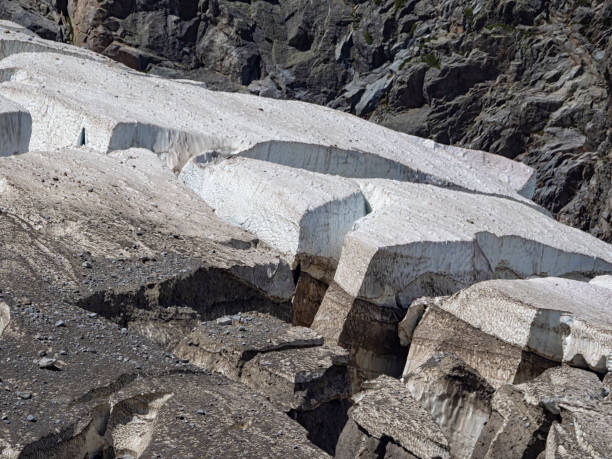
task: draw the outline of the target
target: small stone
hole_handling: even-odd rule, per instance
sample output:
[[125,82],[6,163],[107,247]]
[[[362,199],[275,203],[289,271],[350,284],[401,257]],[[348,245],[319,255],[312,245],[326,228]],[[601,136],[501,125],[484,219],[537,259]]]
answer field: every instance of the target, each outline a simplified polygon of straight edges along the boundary
[[44,369],[55,369],[59,370],[59,369],[56,365],[57,360],[56,359],[44,357],[39,360],[38,363],[39,368]]
[[127,328],[121,328],[120,333],[124,335],[126,335],[128,331]]
[[89,269],[92,268],[92,264],[88,261],[84,261],[82,264],[82,267]]
[[205,415],[205,411],[203,409],[199,409],[195,412],[200,415]]
[[92,187],[88,187],[87,191],[89,192],[93,192],[94,190],[94,188]]
[[16,392],[16,395],[20,398],[26,400],[28,400],[32,398],[32,394],[29,392]]
[[97,313],[91,313],[87,314],[89,318],[95,318],[97,315]]
[[29,422],[36,422],[37,420],[37,418],[35,416],[31,415],[27,415],[26,420]]
[[65,327],[65,322],[62,320],[58,320],[55,324],[56,327]]
[[232,318],[227,316],[219,318],[216,321],[217,324],[223,326],[231,325],[232,323]]

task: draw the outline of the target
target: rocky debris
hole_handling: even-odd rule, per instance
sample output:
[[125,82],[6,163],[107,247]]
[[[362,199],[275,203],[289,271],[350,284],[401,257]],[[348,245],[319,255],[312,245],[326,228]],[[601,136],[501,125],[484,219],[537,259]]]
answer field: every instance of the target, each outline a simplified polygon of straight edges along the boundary
[[515,386],[503,386],[493,396],[491,417],[481,435],[474,453],[475,457],[506,457],[510,458],[535,457],[544,452],[544,457],[605,457],[609,448],[609,431],[612,420],[609,401],[603,401],[604,393],[602,384],[594,373],[574,368],[564,366],[548,370],[532,381]]
[[358,457],[439,458],[450,458],[448,443],[444,435],[429,413],[414,400],[409,390],[398,380],[383,375],[364,384],[361,392],[353,396],[354,404],[349,410],[349,419],[339,439],[335,457],[345,459]]
[[231,324],[216,321],[204,322],[191,331],[174,350],[174,354],[196,366],[220,373],[232,379],[242,382],[267,397],[270,401],[303,425],[309,430],[309,437],[313,442],[333,454],[337,439],[346,420],[346,412],[351,392],[347,369],[348,354],[343,348],[324,346],[322,337],[306,327],[295,327],[265,314],[253,313],[243,313],[231,317]]
[[414,371],[404,376],[403,380],[414,399],[424,408],[430,412],[436,422],[440,427],[448,440],[451,456],[458,458],[473,458],[474,448],[482,430],[488,422],[491,411],[491,400],[493,396],[494,390],[475,370],[471,368],[453,354],[436,354]]
[[[0,145],[0,156],[7,156],[28,151],[32,126],[31,125],[32,121],[28,112],[16,104],[4,98],[0,97],[0,137],[3,141]],[[3,187],[0,183],[0,193]]]
[[[44,386],[39,389],[36,380],[31,384],[44,395],[25,400],[25,405],[13,408],[0,429],[0,451],[9,458],[17,455],[34,456],[42,454],[51,458],[109,455],[120,457],[194,457],[199,451],[211,456],[258,455],[265,450],[265,457],[277,457],[288,451],[295,457],[326,457],[325,453],[312,445],[307,439],[305,430],[247,387],[222,377],[200,372],[192,368],[173,368],[173,364],[164,364],[164,359],[153,347],[148,350],[160,364],[146,363],[139,372],[129,368],[129,364],[113,362],[101,353],[87,356],[88,364],[82,363],[71,377],[62,379],[47,377]],[[3,367],[3,377],[8,385],[18,381],[19,365],[14,364]],[[128,351],[137,341],[124,342],[105,329],[107,337],[116,339],[115,347]],[[21,419],[20,414],[24,409],[31,413]],[[6,400],[10,393],[3,391],[0,397]],[[76,364],[79,358],[77,353],[70,356]],[[89,374],[90,367],[98,372]],[[24,423],[35,424],[25,428]]]
[[[219,220],[208,206],[190,192],[149,152],[133,150],[106,156],[84,149],[25,154],[0,159],[3,176],[7,177],[0,223],[0,238],[12,242],[1,245],[0,276],[5,287],[12,285],[15,292],[23,290],[24,279],[29,279],[28,289],[39,297],[56,288],[62,292],[62,298],[138,332],[165,346],[175,343],[199,321],[212,319],[249,308],[264,311],[289,320],[293,317],[290,301],[294,288],[291,270],[278,254],[257,242],[254,237]],[[61,318],[69,327],[54,327],[57,331],[74,327],[64,315],[54,318],[53,325]],[[91,194],[85,190],[93,184],[95,189]],[[85,261],[91,268],[83,267]]]
[[[604,274],[612,272],[611,245],[555,221],[529,198],[537,191],[533,170],[503,157],[411,137],[332,110],[303,103],[210,91],[194,80],[171,81],[136,72],[86,50],[42,40],[18,26],[0,25],[0,95],[32,118],[28,148],[42,151],[0,157],[0,242],[0,456],[93,457],[169,457],[250,455],[325,457],[325,452],[344,457],[512,457],[605,455],[608,448],[611,355],[610,292]],[[394,23],[361,17],[362,7],[356,7],[333,57],[338,65],[349,71],[352,52],[377,48],[376,73],[353,74],[345,95],[330,104],[379,119],[381,105],[411,107],[406,119],[440,119],[435,132],[456,133],[447,123],[465,118],[432,109],[471,99],[504,71],[488,50],[457,49],[446,39],[416,40],[438,29],[422,22],[434,11],[426,2],[365,2],[406,18],[402,28],[406,45],[391,52],[378,37],[358,36],[361,25],[395,36]],[[544,130],[539,148],[555,156],[580,147],[585,154],[560,169],[563,178],[586,170],[594,156],[595,137],[572,132],[582,98],[603,96],[586,65],[582,70],[547,77],[556,94],[526,93],[500,116]],[[94,1],[57,5],[75,40],[103,46],[106,53],[137,67],[154,56],[108,36],[101,24],[95,37],[81,28],[101,6]],[[514,15],[522,25],[541,26],[543,6],[511,3],[501,10],[488,3],[448,21],[458,38]],[[229,47],[223,63],[240,66],[240,84],[261,95],[284,97],[293,75],[286,71],[284,86],[263,73],[251,46],[233,55]],[[281,63],[284,42],[308,55],[321,44],[309,15],[274,47]],[[520,145],[521,137],[503,129],[494,135],[503,154]],[[197,27],[197,36],[210,33],[216,49],[232,37],[233,21],[221,33]],[[470,120],[485,136],[500,118]],[[123,18],[136,11],[106,2],[104,6]],[[600,20],[583,9],[575,14],[581,24]],[[223,1],[199,5],[197,17],[209,7],[224,9]],[[605,122],[586,112],[596,132]],[[421,54],[441,45],[451,54]],[[240,3],[230,7],[243,14],[254,6]],[[278,6],[255,1],[263,11],[275,12]],[[331,26],[324,42],[336,42]],[[556,199],[556,185],[544,191]]]
[[353,361],[366,378],[383,373],[399,376],[403,363],[397,335],[397,326],[411,302],[420,296],[449,294],[480,280],[503,277],[522,278],[533,276],[560,275],[588,277],[611,270],[612,252],[609,245],[575,229],[561,225],[534,209],[505,199],[455,191],[427,185],[374,180],[362,184],[362,190],[372,210],[367,216],[357,221],[352,231],[346,235],[341,256],[332,286],[328,289],[312,326],[328,339],[351,349]]
[[[212,319],[244,309],[246,304],[291,319],[292,273],[277,253],[248,234],[219,220],[208,206],[189,191],[149,152],[134,150],[105,156],[83,148],[0,157],[2,174],[6,179],[0,216],[0,278],[2,282],[0,358],[0,455],[16,456],[75,457],[102,454],[173,457],[192,457],[196,451],[214,455],[258,455],[264,450],[273,458],[290,451],[297,457],[325,457],[325,453],[311,444],[306,430],[247,386],[198,370],[152,342],[170,343],[203,319]],[[175,332],[166,340],[164,324]],[[92,268],[82,267],[87,260]]]

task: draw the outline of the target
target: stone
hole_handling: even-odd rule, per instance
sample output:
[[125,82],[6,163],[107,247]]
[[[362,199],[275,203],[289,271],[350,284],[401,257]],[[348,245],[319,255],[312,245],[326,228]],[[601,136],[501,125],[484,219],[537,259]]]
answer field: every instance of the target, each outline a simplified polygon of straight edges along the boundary
[[420,406],[412,397],[409,390],[398,380],[385,376],[381,376],[373,380],[363,384],[362,391],[353,396],[354,404],[349,411],[349,419],[339,439],[335,458],[372,457],[376,455],[380,457],[421,458],[450,458],[447,440],[438,426],[431,417],[430,413]]
[[60,368],[57,364],[57,360],[53,358],[43,357],[37,363],[39,367],[39,368],[44,369],[59,370]]

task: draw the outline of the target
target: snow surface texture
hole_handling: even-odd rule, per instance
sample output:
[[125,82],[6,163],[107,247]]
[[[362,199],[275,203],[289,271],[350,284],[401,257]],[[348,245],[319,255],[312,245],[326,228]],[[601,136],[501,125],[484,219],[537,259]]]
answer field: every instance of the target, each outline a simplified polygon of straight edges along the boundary
[[215,210],[217,216],[255,234],[264,241],[289,257],[288,262],[294,266],[299,255],[329,259],[334,268],[339,259],[344,236],[351,228],[354,222],[366,214],[366,203],[357,183],[343,178],[320,174],[258,160],[236,157],[200,168],[203,162],[197,157],[184,167],[179,178]]
[[494,280],[476,284],[439,303],[439,307],[483,332],[553,361],[568,363],[577,366],[584,366],[596,371],[605,372],[612,352],[612,290],[594,284],[566,279],[550,277],[525,280]]

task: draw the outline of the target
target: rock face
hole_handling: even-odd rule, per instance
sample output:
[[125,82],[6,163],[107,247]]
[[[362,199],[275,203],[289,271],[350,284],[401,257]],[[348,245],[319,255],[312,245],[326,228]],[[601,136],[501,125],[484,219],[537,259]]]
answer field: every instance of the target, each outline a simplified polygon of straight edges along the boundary
[[228,0],[192,3],[169,0],[157,3],[84,1],[12,0],[0,6],[0,18],[13,19],[46,37],[69,41],[106,55],[142,71],[206,81],[210,87],[313,102],[348,111],[402,131],[432,138],[436,141],[495,152],[533,165],[539,173],[535,200],[566,222],[610,242],[612,235],[610,199],[610,117],[607,111],[612,79],[610,22],[612,2],[575,0],[547,2],[463,0],[459,1],[335,1],[235,2]]
[[447,441],[440,429],[434,422],[430,414],[413,399],[409,390],[397,380],[382,376],[363,385],[363,391],[354,396],[354,405],[349,411],[349,419],[339,439],[336,452],[338,458],[372,457],[425,458],[450,458]]

